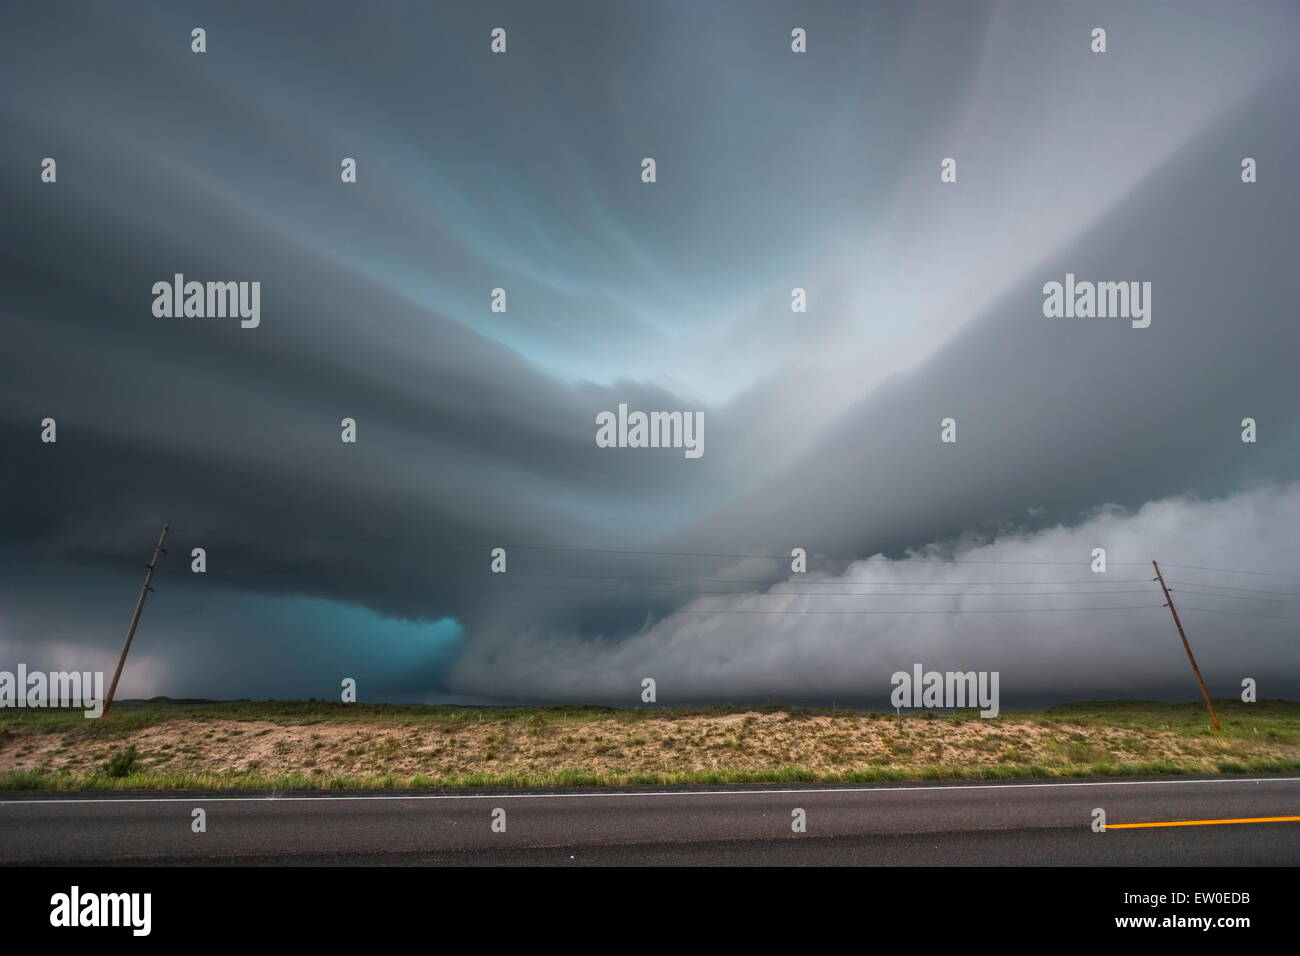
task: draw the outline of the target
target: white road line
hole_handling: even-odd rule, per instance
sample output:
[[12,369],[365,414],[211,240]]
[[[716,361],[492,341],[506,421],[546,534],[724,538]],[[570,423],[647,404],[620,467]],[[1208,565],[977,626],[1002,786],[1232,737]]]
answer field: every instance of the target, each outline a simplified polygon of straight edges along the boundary
[[657,791],[619,791],[572,793],[507,793],[384,795],[256,796],[215,797],[182,792],[173,797],[36,799],[0,800],[0,807],[44,804],[167,803],[200,800],[207,802],[377,801],[387,800],[548,799],[616,797],[713,796],[770,794],[873,793],[914,791],[983,790],[1134,786],[1167,786],[1239,783],[1299,783],[1300,777],[1290,778],[1218,778],[1202,779],[1089,781],[1047,783],[922,785],[887,787],[808,788],[751,790]]

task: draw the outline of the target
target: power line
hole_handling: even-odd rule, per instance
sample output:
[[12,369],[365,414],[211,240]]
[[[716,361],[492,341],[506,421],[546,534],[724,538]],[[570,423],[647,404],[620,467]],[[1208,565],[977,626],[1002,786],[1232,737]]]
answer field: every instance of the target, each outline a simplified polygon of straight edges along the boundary
[[1293,605],[1300,602],[1284,601],[1273,599],[1233,595],[1218,594],[1213,592],[1182,588],[1169,588],[1173,592],[1215,597],[1221,599],[1236,600],[1285,605]]
[[1197,570],[1211,572],[1260,575],[1288,578],[1293,580],[1297,579],[1297,575],[1255,570],[1231,569],[1190,566],[1167,564],[1166,567],[1178,568],[1188,570]]
[[562,573],[524,572],[511,572],[510,577],[584,579],[627,581],[686,581],[748,585],[811,584],[838,584],[858,586],[891,586],[914,587],[963,586],[1084,585],[1096,585],[1126,583],[1149,583],[1152,579],[1147,578],[1074,581],[1047,580],[1043,581],[857,581],[791,578],[763,579],[714,578],[682,576],[566,574]]
[[[719,552],[664,551],[635,549],[612,549],[510,544],[478,544],[437,541],[431,543],[414,533],[410,536],[355,535],[322,533],[314,529],[299,539],[299,543],[321,540],[378,541],[416,543],[422,540],[432,548],[452,548],[490,551],[499,547],[506,550],[578,554],[714,558],[723,559],[785,561],[791,560],[791,554],[778,555]],[[830,556],[813,554],[806,557],[810,561],[853,563],[868,563],[879,560],[891,566],[928,564],[986,566],[1077,566],[1090,564],[1090,559],[1067,561],[1048,561],[976,560],[927,557],[912,555],[894,558],[879,554],[864,556]],[[1167,564],[1163,567],[1210,572],[1271,576],[1300,581],[1300,575],[1248,569],[1234,569],[1172,564]],[[1119,567],[1137,567],[1147,565],[1146,561],[1123,562],[1107,561],[1108,565]]]
[[[1068,591],[974,592],[868,593],[840,591],[778,591],[758,592],[741,590],[652,588],[640,589],[638,593],[687,595],[700,594],[735,595],[759,597],[799,597],[816,595],[867,598],[968,597],[1043,596],[1089,596],[1093,594],[1118,594],[1151,593],[1150,588],[1136,589],[1110,589],[1090,592]],[[603,586],[561,585],[556,586],[523,584],[508,586],[548,591],[584,591],[596,593],[623,594],[627,592]]]
[[[727,614],[782,615],[822,614],[831,615],[923,615],[942,614],[948,615],[1018,613],[1046,613],[1057,612],[1127,610],[1150,609],[1163,609],[1165,605],[1136,605],[1052,608],[1012,608],[943,610],[935,609],[872,610],[770,609],[677,609],[670,614],[715,615]],[[514,603],[513,607],[524,607],[524,604]]]
[[[436,541],[429,544],[433,548],[490,549],[501,548],[507,551],[532,551],[581,554],[716,558],[742,560],[790,561],[792,556],[788,554],[777,555],[722,552],[701,552],[590,548],[555,546],[539,546],[501,543],[477,544]],[[1071,566],[1090,565],[1092,559],[1082,559],[1070,561],[1013,561],[953,559],[913,556],[894,558],[877,554],[865,556],[842,556],[808,555],[808,561],[863,563],[878,559],[891,563],[978,565],[1001,566]],[[387,541],[409,541],[404,537],[327,534],[314,531],[303,540],[321,539]],[[1109,566],[1144,566],[1146,562],[1126,562],[1108,561]]]
[[[545,546],[527,546],[498,544],[490,547],[500,547],[508,551],[513,550],[679,557],[697,557],[787,561],[792,559],[790,554],[776,555],[748,554],[708,552],[684,552],[619,549],[568,548]],[[934,558],[910,556],[906,558],[890,558],[881,556],[883,560],[892,563],[983,565],[1008,566],[1069,566],[1090,565],[1090,558],[1071,561],[982,561]],[[809,555],[808,560],[839,562],[869,562],[878,557]],[[1124,566],[1142,566],[1146,562],[1121,562],[1109,561],[1109,565]],[[461,547],[482,547],[465,545]]]
[[684,614],[771,614],[776,615],[797,614],[865,615],[960,614],[1033,613],[1037,612],[1126,610],[1147,609],[1163,609],[1165,605],[1137,605],[1135,606],[1117,606],[1074,608],[1038,608],[992,609],[936,610],[748,610],[706,610],[694,611],[686,610],[674,612]]
[[1300,621],[1300,617],[1292,616],[1265,615],[1252,612],[1234,610],[1212,609],[1184,605],[1182,609],[1187,610],[1229,615],[1246,616],[1275,620],[1294,621]]
[[1252,593],[1259,593],[1280,595],[1300,597],[1300,592],[1278,591],[1255,589],[1230,586],[1204,583],[1202,582],[1176,582],[1170,581],[1171,584],[1179,584],[1197,587],[1205,587],[1214,588],[1220,590],[1227,590],[1244,591]]

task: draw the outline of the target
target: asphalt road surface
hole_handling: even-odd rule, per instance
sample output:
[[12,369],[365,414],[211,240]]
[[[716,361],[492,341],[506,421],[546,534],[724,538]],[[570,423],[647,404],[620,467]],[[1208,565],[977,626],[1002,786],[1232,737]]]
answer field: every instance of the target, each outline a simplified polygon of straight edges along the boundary
[[[1300,816],[1300,777],[1264,777],[1067,782],[601,790],[588,792],[355,792],[328,794],[38,794],[0,796],[0,864],[469,865],[1241,865],[1300,865],[1300,821],[1092,831],[1093,808],[1105,809],[1107,824]],[[795,809],[804,810],[807,832],[792,832]],[[194,809],[206,813],[206,832],[193,832]]]

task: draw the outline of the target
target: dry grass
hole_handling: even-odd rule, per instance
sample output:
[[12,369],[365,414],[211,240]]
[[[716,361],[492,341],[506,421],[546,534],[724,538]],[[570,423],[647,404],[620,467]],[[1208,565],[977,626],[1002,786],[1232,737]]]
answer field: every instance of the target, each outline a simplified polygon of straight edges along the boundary
[[[877,779],[1205,771],[1300,768],[1300,705],[1263,701],[1256,705],[1224,706],[1225,735],[1209,733],[1190,711],[1159,711],[1183,705],[1094,705],[981,720],[970,713],[941,715],[775,709],[691,712],[615,711],[575,714],[539,708],[487,712],[476,720],[349,720],[347,716],[258,719],[255,712],[232,717],[191,712],[134,727],[128,719],[118,728],[35,723],[0,725],[0,787],[99,785],[109,761],[119,755],[116,777],[141,786],[169,786],[179,779],[230,780],[229,786],[282,777],[340,787],[383,779],[443,783],[577,779],[595,782],[662,779]],[[137,757],[123,774],[120,755],[133,746]]]

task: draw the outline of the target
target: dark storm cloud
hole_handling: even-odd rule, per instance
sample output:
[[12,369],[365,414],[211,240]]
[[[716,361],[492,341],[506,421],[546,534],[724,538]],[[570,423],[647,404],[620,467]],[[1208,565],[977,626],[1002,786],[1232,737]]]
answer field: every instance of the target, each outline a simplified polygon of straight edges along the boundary
[[[1177,556],[1164,567],[1211,693],[1234,698],[1248,676],[1257,682],[1262,696],[1293,698],[1300,690],[1300,663],[1295,652],[1295,603],[1249,591],[1210,590],[1224,583],[1276,592],[1284,580],[1201,571],[1202,567],[1300,568],[1300,547],[1293,530],[1300,517],[1300,483],[1257,488],[1220,499],[1168,498],[1135,510],[1101,507],[1068,526],[1002,530],[985,541],[967,539],[894,561],[881,556],[851,563],[810,561],[808,574],[790,575],[785,563],[755,560],[731,563],[724,573],[737,579],[781,579],[784,584],[733,590],[719,583],[699,584],[700,593],[619,640],[595,640],[570,628],[517,625],[507,643],[487,639],[470,644],[456,661],[451,680],[460,689],[508,688],[529,699],[564,700],[579,676],[588,699],[628,704],[636,700],[644,677],[655,678],[661,705],[706,701],[829,700],[878,708],[889,707],[890,675],[920,662],[926,669],[999,671],[1004,707],[1039,706],[1073,698],[1195,696],[1195,684],[1146,555]],[[1099,545],[1107,548],[1111,562],[1103,575],[1089,570],[1089,556]]]
[[[1215,693],[1232,695],[1242,677],[1265,673],[1272,696],[1300,693],[1300,659],[1294,650],[1295,603],[1236,590],[1231,597],[1208,598],[1196,585],[1274,589],[1300,582],[1300,555],[1294,533],[1300,485],[1273,485],[1300,475],[1300,392],[1293,375],[1300,339],[1287,282],[1300,250],[1295,230],[1300,201],[1286,186],[1244,200],[1230,188],[1200,188],[1235,161],[1218,143],[1250,139],[1260,154],[1288,155],[1300,145],[1295,129],[1268,122],[1296,87],[1293,81],[1268,87],[1239,115],[1206,133],[1073,245],[1041,262],[1031,283],[996,304],[922,366],[885,384],[847,411],[823,441],[780,475],[662,548],[704,552],[727,540],[735,553],[781,555],[800,545],[812,555],[894,554],[965,534],[965,540],[922,554],[1012,564],[991,568],[885,560],[848,566],[842,560],[812,561],[813,578],[791,576],[787,561],[664,557],[657,568],[676,567],[683,578],[788,580],[790,584],[747,589],[702,585],[722,592],[658,614],[624,641],[606,642],[523,624],[509,631],[510,657],[471,647],[458,664],[459,687],[516,686],[555,698],[580,673],[596,697],[625,701],[651,675],[679,701],[803,696],[886,705],[889,673],[918,661],[941,668],[1001,670],[1004,692],[1027,703],[1077,696],[1186,694],[1167,615],[1149,580],[1151,558],[1203,567],[1265,570],[1291,578],[1187,572],[1191,626]],[[1135,330],[1127,320],[1045,320],[1040,285],[1069,271],[1082,277],[1149,277],[1155,290],[1151,328]],[[1037,597],[1055,581],[1089,580],[1088,561],[1094,547],[1108,548],[1119,597],[1070,584],[1064,596]],[[912,585],[931,581],[934,598],[865,598],[859,583]],[[961,597],[1008,579],[1042,583],[1020,600]],[[1269,442],[1248,446],[1239,439],[1244,416],[1268,422]],[[1097,612],[985,614],[995,608],[1078,608]],[[951,416],[959,423],[955,446],[938,442],[939,420]],[[861,610],[924,610],[925,615],[856,615]],[[941,609],[975,612],[946,618]]]
[[[981,315],[923,365],[882,385],[845,413],[817,447],[763,489],[680,540],[694,545],[721,538],[761,551],[776,542],[803,541],[828,553],[872,553],[939,539],[971,524],[974,515],[996,522],[1021,516],[1029,505],[1047,510],[1043,521],[1064,520],[1102,501],[1135,507],[1169,492],[1225,493],[1249,481],[1288,479],[1300,474],[1300,392],[1294,376],[1300,336],[1290,278],[1300,252],[1300,195],[1285,183],[1242,196],[1241,184],[1223,174],[1237,165],[1227,144],[1248,141],[1260,155],[1287,156],[1300,147],[1300,130],[1271,121],[1298,86],[1294,78],[1263,91],[1240,115],[1221,123],[1160,169],[1077,242],[1040,262],[1018,289]],[[1082,279],[1145,279],[1153,285],[1153,322],[1141,331],[1122,319],[1046,319],[1041,286],[1070,272]],[[1239,422],[1247,415],[1268,424],[1269,442],[1243,447]],[[939,422],[948,416],[958,421],[958,443],[939,443]],[[754,512],[776,500],[761,527],[750,521]]]
[[[690,674],[692,694],[816,694],[839,645],[807,638],[810,664],[787,684],[723,654],[694,670],[697,629],[665,631],[660,621],[683,604],[673,587],[612,586],[595,574],[646,578],[738,573],[727,561],[607,553],[640,551],[895,553],[972,532],[1027,533],[1111,504],[1221,495],[1298,476],[1295,307],[1287,286],[1297,256],[1295,188],[1284,178],[1300,137],[1289,117],[1299,84],[1290,61],[1295,8],[1261,3],[1245,18],[1204,6],[1200,20],[1123,5],[1087,12],[1033,5],[821,5],[799,12],[812,52],[798,60],[789,49],[786,6],[533,4],[484,9],[386,5],[133,5],[130,17],[95,4],[23,9],[3,38],[1,466],[8,508],[0,541],[12,578],[73,590],[104,617],[102,631],[10,584],[0,640],[26,654],[38,644],[112,647],[126,612],[118,592],[166,519],[175,525],[172,591],[149,609],[176,639],[156,664],[158,693],[247,694],[247,663],[273,644],[322,687],[351,656],[292,653],[275,601],[321,601],[303,619],[346,606],[435,628],[444,617],[464,626],[460,663],[449,672],[441,636],[425,658],[395,652],[384,621],[345,617],[383,693],[459,690],[483,697],[611,696],[642,663]],[[1154,282],[1153,326],[1145,331],[1112,321],[1043,319],[1041,284],[1074,271],[1080,277]],[[595,414],[626,401],[633,409],[704,410],[706,455],[595,448]],[[179,272],[197,280],[260,280],[262,326],[244,331],[234,319],[154,319],[150,286]],[[210,551],[209,603],[191,603],[184,557],[194,545]],[[1090,18],[1104,15],[1115,44],[1103,67],[1085,51]],[[949,193],[937,184],[937,158],[961,157],[961,180]],[[487,573],[487,547],[511,545],[511,576]],[[1244,447],[1236,437],[1242,416],[1258,417],[1265,439]],[[508,26],[512,52],[487,54],[487,29]],[[1020,676],[1055,691],[1059,659]],[[749,629],[721,614],[707,624],[716,641]],[[1243,154],[1261,156],[1261,183],[1236,179]],[[957,446],[939,446],[938,419],[959,420]],[[638,181],[639,159],[660,158],[660,183]],[[37,181],[39,159],[59,158],[59,183]],[[808,287],[808,315],[791,315],[788,290]],[[193,25],[208,28],[210,53],[187,49]],[[339,419],[359,421],[360,444],[339,442]],[[341,156],[357,156],[361,178],[338,182]],[[59,422],[56,446],[37,442],[38,422]],[[491,289],[508,289],[510,308],[488,310]]]

